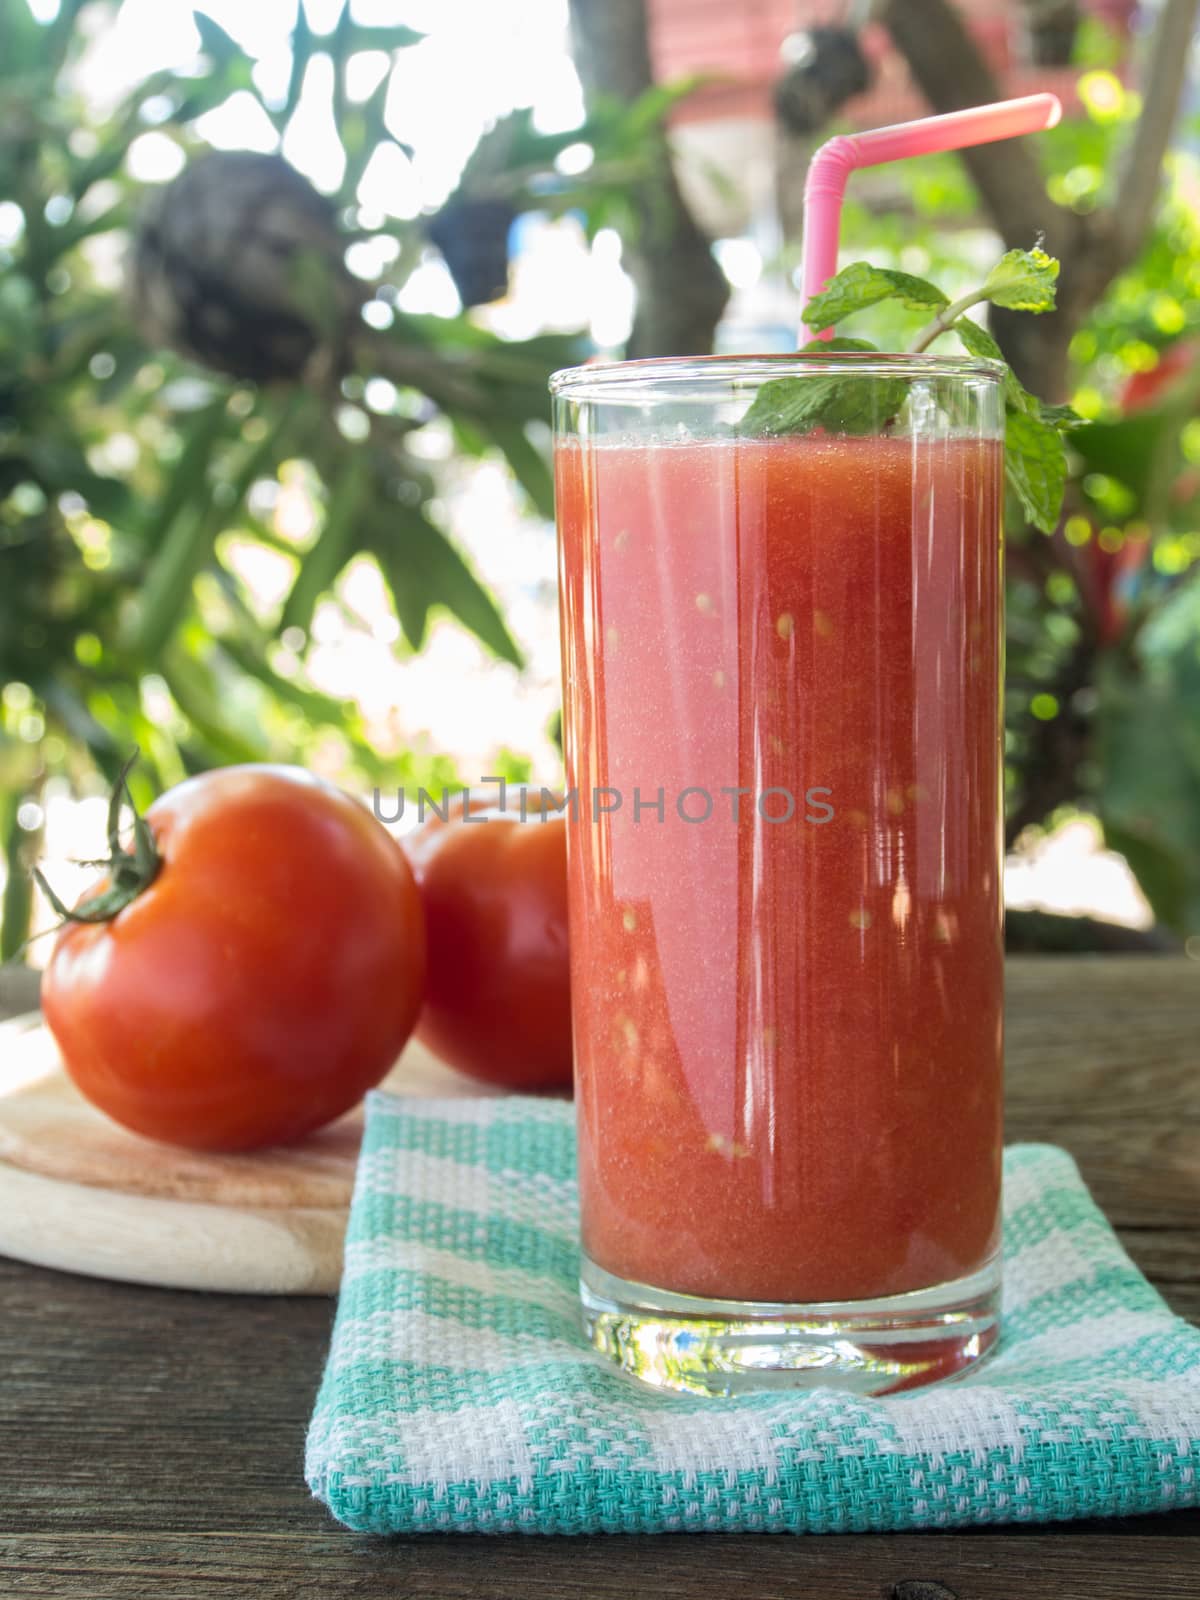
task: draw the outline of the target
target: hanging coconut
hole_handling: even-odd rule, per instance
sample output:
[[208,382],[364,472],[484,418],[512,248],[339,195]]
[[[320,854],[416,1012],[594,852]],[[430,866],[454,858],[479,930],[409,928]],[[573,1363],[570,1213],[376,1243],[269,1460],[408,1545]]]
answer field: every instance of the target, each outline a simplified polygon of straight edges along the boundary
[[342,369],[345,342],[363,294],[345,267],[344,249],[333,206],[280,156],[248,152],[211,152],[193,161],[158,194],[142,220],[135,239],[129,287],[134,313],[145,335],[225,374],[258,381],[301,379],[319,356],[336,372]]
[[455,191],[426,225],[426,234],[442,255],[464,308],[487,304],[507,294],[509,277],[509,233],[518,213],[511,199],[514,179],[531,160],[536,164],[537,139],[529,109],[520,109],[502,117],[484,131],[464,166]]
[[824,128],[846,101],[867,89],[871,80],[871,71],[855,31],[844,27],[815,26],[789,40],[785,48],[792,65],[774,88],[775,111],[780,123],[788,132],[798,135],[814,134]]
[[1026,24],[1029,36],[1029,52],[1033,65],[1052,68],[1069,66],[1073,58],[1075,44],[1081,21],[1080,8],[1077,0],[1026,0]]
[[427,228],[428,236],[442,254],[464,307],[486,304],[507,294],[509,261],[508,244],[509,231],[516,215],[512,206],[502,199],[465,197],[448,202],[432,219]]

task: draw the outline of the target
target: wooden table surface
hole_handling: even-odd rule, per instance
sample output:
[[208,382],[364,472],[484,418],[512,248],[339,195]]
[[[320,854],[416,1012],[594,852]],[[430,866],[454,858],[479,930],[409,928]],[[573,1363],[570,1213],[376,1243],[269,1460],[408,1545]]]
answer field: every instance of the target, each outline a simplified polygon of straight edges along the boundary
[[[724,1600],[946,1600],[1171,1600],[1200,1595],[1200,1512],[1051,1527],[905,1535],[596,1537],[576,1540],[435,1536],[386,1540],[345,1533],[308,1497],[301,1468],[305,1425],[328,1341],[332,1302],[199,1295],[108,1284],[0,1261],[0,1600],[69,1596],[84,1600],[308,1600],[408,1600],[610,1600],[631,1596],[693,1596]],[[1009,1137],[1055,1141],[1071,1150],[1130,1252],[1179,1313],[1200,1319],[1200,963],[1157,957],[1034,957],[1009,963]]]

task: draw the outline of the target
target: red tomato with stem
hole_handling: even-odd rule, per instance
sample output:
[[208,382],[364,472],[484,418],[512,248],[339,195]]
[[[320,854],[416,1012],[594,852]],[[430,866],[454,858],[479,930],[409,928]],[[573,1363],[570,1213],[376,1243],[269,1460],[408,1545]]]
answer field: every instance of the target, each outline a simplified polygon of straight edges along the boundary
[[81,902],[73,915],[107,919],[69,922],[60,933],[43,984],[43,1010],[70,1075],[85,1096],[115,1120],[141,1134],[194,1149],[234,1151],[296,1140],[346,1111],[386,1074],[411,1033],[424,995],[425,943],[420,899],[406,857],[382,825],[343,792],[299,769],[241,765],[192,777],[159,799],[135,828],[136,852],[120,851],[116,807],[109,813],[112,860],[108,881]]
[[490,805],[452,813],[448,822],[434,817],[405,841],[424,903],[428,946],[428,972],[425,1002],[416,1035],[447,1063],[476,1078],[515,1089],[538,1090],[570,1087],[572,1076],[565,817],[531,807],[524,822],[510,803],[506,808]]

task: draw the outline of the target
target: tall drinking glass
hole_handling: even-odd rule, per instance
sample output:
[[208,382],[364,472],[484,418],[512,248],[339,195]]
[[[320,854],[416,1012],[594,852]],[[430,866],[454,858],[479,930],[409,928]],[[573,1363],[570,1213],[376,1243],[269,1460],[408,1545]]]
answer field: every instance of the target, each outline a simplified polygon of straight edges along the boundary
[[962,359],[840,354],[623,363],[566,370],[553,379],[569,811],[568,844],[585,1324],[593,1344],[629,1373],[658,1386],[714,1393],[831,1383],[874,1394],[957,1374],[988,1352],[997,1335],[1002,1114],[1002,374],[998,365]]

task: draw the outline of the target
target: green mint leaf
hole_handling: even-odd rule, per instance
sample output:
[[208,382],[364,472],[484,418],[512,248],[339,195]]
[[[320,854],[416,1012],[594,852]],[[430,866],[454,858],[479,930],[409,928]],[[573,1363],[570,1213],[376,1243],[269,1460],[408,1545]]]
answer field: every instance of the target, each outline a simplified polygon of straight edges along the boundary
[[[1082,421],[1070,406],[1049,406],[1024,389],[1005,362],[1006,477],[1029,521],[1046,533],[1053,533],[1060,516],[1067,469],[1062,433]],[[967,352],[977,358],[1003,362],[1003,354],[991,333],[963,315],[951,325]]]
[[738,428],[739,434],[756,436],[806,433],[818,428],[834,434],[870,434],[878,431],[898,413],[908,393],[908,381],[867,374],[853,375],[815,373],[811,376],[784,378],[763,384]]
[[868,340],[851,337],[838,336],[830,339],[815,338],[807,342],[801,349],[800,353],[818,356],[824,353],[853,352],[878,353],[878,346]]
[[1059,262],[1038,247],[1030,251],[1010,250],[994,265],[983,286],[983,293],[993,304],[1010,309],[1041,313],[1053,310],[1056,303],[1056,283],[1059,273]]
[[949,303],[944,293],[926,281],[903,272],[875,267],[868,262],[854,262],[837,274],[823,291],[810,300],[804,310],[803,319],[807,325],[819,331],[832,326],[844,318],[885,300],[894,299],[910,309],[940,309]]
[[978,358],[1004,362],[1004,356],[994,337],[983,327],[964,315],[950,325],[969,354]]
[[1054,532],[1060,515],[1066,480],[1066,455],[1058,428],[1024,410],[1010,405],[1007,412],[1005,464],[1007,481],[1017,496],[1029,521],[1047,535]]
[[1005,396],[1007,405],[1030,413],[1035,416],[1039,415],[1040,402],[1023,388],[1008,365],[998,344],[988,331],[964,315],[950,325],[968,353],[978,358],[1001,362],[1005,368]]
[[1030,396],[1042,421],[1062,432],[1084,425],[1085,419],[1068,404],[1051,405],[1037,400]]

